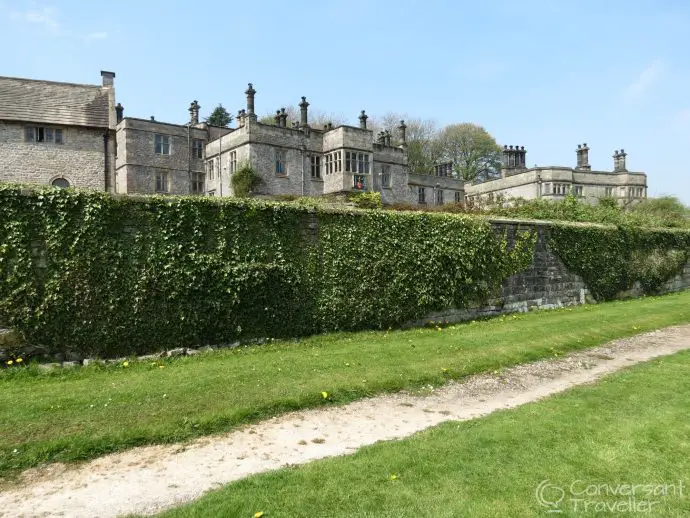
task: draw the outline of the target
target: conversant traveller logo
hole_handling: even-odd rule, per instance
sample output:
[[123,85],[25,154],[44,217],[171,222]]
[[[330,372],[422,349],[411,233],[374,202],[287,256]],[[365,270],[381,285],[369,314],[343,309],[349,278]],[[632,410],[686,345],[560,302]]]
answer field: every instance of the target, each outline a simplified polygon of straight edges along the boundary
[[600,483],[583,481],[578,479],[568,484],[557,484],[547,480],[541,481],[534,492],[538,504],[547,510],[547,514],[556,514],[566,512],[599,513],[655,513],[659,511],[664,498],[672,497],[683,498],[686,488],[683,480],[672,483]]

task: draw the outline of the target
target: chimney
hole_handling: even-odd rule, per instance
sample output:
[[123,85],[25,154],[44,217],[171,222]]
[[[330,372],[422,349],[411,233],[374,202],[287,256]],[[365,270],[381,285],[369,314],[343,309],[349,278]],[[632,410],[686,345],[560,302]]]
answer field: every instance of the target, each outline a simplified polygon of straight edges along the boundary
[[105,87],[113,87],[114,85],[115,72],[104,71],[101,71],[102,81],[102,86]]
[[617,149],[613,155],[614,161],[614,172],[627,172],[626,165],[626,159],[627,155],[622,148],[619,153]]
[[287,119],[288,115],[284,106],[280,111],[280,119],[281,123],[280,124],[281,127],[287,128]]
[[591,170],[591,167],[588,161],[588,153],[589,149],[586,143],[580,145],[578,144],[576,152],[577,154],[577,164],[576,169],[580,170],[587,171]]
[[150,116],[150,120],[152,121],[156,121],[155,120],[154,116]]
[[390,131],[386,130],[385,132],[384,139],[385,145],[390,147],[391,145],[391,135]]
[[257,117],[255,113],[255,97],[256,91],[253,87],[252,83],[248,83],[248,88],[245,92],[247,97],[247,101],[246,114],[249,120],[253,122],[257,122]]
[[380,131],[377,136],[377,143],[381,145],[385,145],[385,133],[384,131]]
[[116,112],[116,119],[117,123],[121,122],[123,120],[123,116],[124,108],[120,103],[118,103],[115,108]]
[[199,114],[200,106],[196,100],[194,100],[191,104],[189,109],[190,115],[190,123],[191,125],[195,125],[199,124]]
[[282,122],[281,113],[279,109],[277,111],[276,109],[276,114],[274,117],[274,119],[276,126],[280,127],[282,126]]
[[365,112],[366,111],[362,110],[359,116],[360,126],[361,129],[367,129],[367,121],[368,117]]
[[304,128],[308,127],[308,111],[307,111],[309,104],[306,100],[306,96],[302,96],[301,101],[299,105],[300,109],[300,127]]
[[401,120],[398,128],[400,133],[401,146],[406,148],[407,144],[406,137],[406,132],[407,126],[404,121],[405,120]]

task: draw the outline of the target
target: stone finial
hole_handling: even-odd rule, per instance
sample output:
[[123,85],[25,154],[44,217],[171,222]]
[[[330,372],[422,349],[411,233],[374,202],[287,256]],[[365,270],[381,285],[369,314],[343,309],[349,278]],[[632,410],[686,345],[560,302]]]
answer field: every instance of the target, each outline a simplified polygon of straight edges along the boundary
[[401,143],[403,147],[407,145],[406,134],[407,126],[404,121],[405,120],[401,120],[398,128],[399,130]]
[[367,129],[367,123],[368,115],[366,115],[365,110],[362,110],[359,116],[360,128],[363,129]]
[[300,112],[300,127],[308,127],[308,111],[307,111],[309,104],[307,101],[305,96],[302,96],[299,104]]
[[281,121],[280,126],[283,127],[287,127],[287,117],[288,117],[285,106],[280,109],[280,119]]
[[245,92],[247,99],[246,113],[250,118],[254,119],[256,118],[255,113],[255,97],[256,91],[253,87],[252,83],[249,83],[246,91]]
[[195,125],[199,123],[199,116],[200,106],[196,100],[194,100],[190,105],[189,111],[190,113],[190,123],[191,125]]
[[150,116],[150,120],[153,121],[155,121],[155,117],[154,116]]
[[121,122],[123,119],[124,107],[119,103],[118,103],[115,108],[116,112],[116,119],[117,123]]
[[280,109],[276,110],[276,114],[274,117],[274,119],[276,126],[280,127],[282,125],[281,114]]

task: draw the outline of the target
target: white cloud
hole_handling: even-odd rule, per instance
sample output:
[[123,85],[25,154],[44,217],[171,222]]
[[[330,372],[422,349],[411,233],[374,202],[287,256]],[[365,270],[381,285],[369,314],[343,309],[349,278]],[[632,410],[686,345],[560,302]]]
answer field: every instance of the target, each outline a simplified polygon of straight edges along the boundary
[[638,98],[648,91],[654,84],[658,83],[665,73],[665,65],[660,61],[658,60],[653,62],[638,75],[628,86],[625,90],[624,95],[628,100],[630,100]]
[[36,9],[30,9],[26,11],[14,11],[11,15],[11,19],[38,25],[42,25],[46,28],[52,30],[56,30],[60,28],[60,24],[57,20],[58,14],[58,9],[51,7],[44,7]]

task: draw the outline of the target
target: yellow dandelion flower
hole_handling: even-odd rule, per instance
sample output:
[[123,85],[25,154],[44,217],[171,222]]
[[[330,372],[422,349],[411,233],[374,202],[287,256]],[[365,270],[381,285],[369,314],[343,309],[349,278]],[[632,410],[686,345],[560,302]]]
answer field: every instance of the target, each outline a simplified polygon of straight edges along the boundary
[[12,365],[14,363],[13,360],[9,360],[5,363],[7,363],[7,365]]
[[264,516],[264,512],[257,512],[254,514],[254,518],[262,518]]
[[16,363],[22,363],[23,361],[23,360],[21,357],[16,359]]
[[445,368],[440,369],[442,370],[442,372],[446,373],[449,371],[447,370],[449,369]]
[[127,361],[126,361],[122,363],[123,367],[127,367],[129,366],[129,362]]
[[396,474],[390,474],[389,479],[393,481],[398,479],[398,475]]
[[324,391],[322,392],[321,393],[322,397],[325,399],[329,398],[328,397],[328,393]]
[[159,365],[159,368],[162,369],[164,368],[164,365]]

